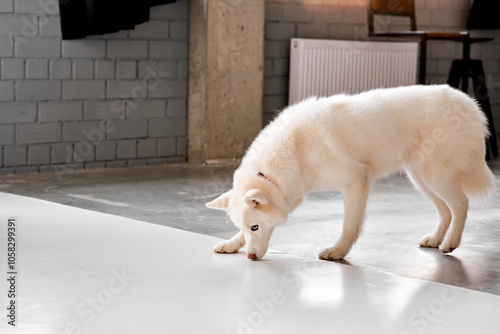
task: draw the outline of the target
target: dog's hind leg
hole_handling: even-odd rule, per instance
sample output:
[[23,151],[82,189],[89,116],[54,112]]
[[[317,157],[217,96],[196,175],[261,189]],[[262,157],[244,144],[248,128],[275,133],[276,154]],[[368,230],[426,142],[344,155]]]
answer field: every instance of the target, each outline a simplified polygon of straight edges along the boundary
[[[426,176],[419,174],[424,181],[428,186],[435,193],[444,201],[450,209],[452,214],[452,218],[451,223],[439,248],[442,252],[447,253],[452,251],[459,246],[464,228],[469,206],[469,201],[459,181],[452,175],[445,175],[441,173],[438,175],[429,175],[429,180],[433,180],[433,182],[428,182]],[[435,167],[433,170],[436,171]]]
[[437,248],[442,243],[448,229],[450,225],[452,218],[452,214],[448,206],[434,191],[430,189],[415,171],[407,170],[408,175],[411,180],[415,186],[419,188],[422,192],[430,198],[435,206],[439,215],[439,221],[434,229],[430,234],[423,237],[420,242],[420,246],[424,247],[428,247]]
[[215,253],[234,253],[238,252],[238,250],[244,246],[246,242],[242,231],[241,231],[231,238],[231,239],[219,242],[213,249]]
[[326,249],[319,254],[319,259],[330,260],[337,260],[345,257],[360,234],[364,218],[368,196],[370,188],[370,183],[367,177],[360,177],[359,179],[352,182],[343,190],[344,204],[344,222],[341,236],[334,246]]
[[469,200],[458,182],[452,183],[445,187],[441,191],[437,190],[440,195],[447,203],[451,209],[453,218],[451,224],[441,245],[439,248],[441,252],[447,253],[452,251],[459,246],[464,228],[469,206]]

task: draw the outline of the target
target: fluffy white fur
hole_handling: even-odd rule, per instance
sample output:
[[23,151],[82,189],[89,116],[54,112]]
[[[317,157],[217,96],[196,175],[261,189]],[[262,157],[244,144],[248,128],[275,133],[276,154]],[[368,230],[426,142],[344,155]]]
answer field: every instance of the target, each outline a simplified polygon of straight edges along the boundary
[[422,247],[438,247],[443,252],[450,252],[459,246],[466,218],[470,197],[485,200],[495,191],[495,180],[485,161],[485,138],[488,134],[485,117],[475,102],[467,95],[446,85],[414,86],[374,90],[351,96],[339,95],[323,98],[312,97],[287,108],[257,136],[234,174],[233,188],[206,205],[211,208],[225,210],[241,231],[232,238],[215,246],[214,251],[220,253],[235,253],[247,243],[247,258],[256,259],[265,256],[273,229],[286,221],[288,214],[301,203],[304,196],[312,191],[337,189],[342,192],[344,200],[344,220],[342,233],[335,245],[319,253],[320,259],[340,259],[345,257],[360,233],[371,183],[375,178],[404,169],[414,184],[433,201],[439,214],[439,220],[435,229],[419,241]]

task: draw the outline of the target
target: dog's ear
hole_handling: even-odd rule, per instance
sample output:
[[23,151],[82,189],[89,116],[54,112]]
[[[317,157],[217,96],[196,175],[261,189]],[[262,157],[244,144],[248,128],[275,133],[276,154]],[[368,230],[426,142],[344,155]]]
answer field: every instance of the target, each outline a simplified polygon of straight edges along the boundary
[[210,202],[206,203],[206,207],[214,209],[227,211],[230,193],[232,191],[227,191],[229,192],[224,193],[214,200]]
[[264,191],[259,189],[250,189],[246,194],[244,198],[244,203],[246,207],[253,208],[257,208],[263,205],[265,205],[269,202],[267,197]]

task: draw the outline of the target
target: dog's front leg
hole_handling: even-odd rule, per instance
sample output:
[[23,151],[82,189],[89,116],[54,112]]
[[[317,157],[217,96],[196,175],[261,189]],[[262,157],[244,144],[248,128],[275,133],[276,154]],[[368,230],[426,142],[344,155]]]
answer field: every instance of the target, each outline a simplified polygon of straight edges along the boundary
[[244,235],[242,231],[241,231],[231,238],[231,239],[219,242],[213,249],[215,253],[234,253],[238,252],[238,250],[244,246],[246,242],[245,241]]
[[370,185],[369,181],[365,176],[348,185],[343,191],[344,203],[344,222],[341,236],[334,246],[334,247],[326,249],[319,254],[319,259],[330,260],[337,260],[345,257],[358,237],[362,227]]

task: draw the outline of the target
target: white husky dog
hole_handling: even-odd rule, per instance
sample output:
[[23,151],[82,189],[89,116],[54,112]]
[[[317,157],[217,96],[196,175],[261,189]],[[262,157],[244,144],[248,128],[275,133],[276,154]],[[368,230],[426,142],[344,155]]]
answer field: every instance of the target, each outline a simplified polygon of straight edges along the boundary
[[374,90],[351,96],[339,95],[323,98],[312,97],[288,107],[256,137],[234,174],[233,188],[206,205],[210,208],[225,210],[241,231],[233,237],[216,245],[213,250],[218,253],[234,253],[247,244],[247,258],[257,260],[266,254],[271,235],[275,227],[285,222],[289,213],[301,203],[304,196],[312,191],[339,189],[344,197],[344,219],[342,233],[335,245],[322,251],[318,256],[322,259],[340,259],[345,257],[360,233],[371,183],[375,178],[404,169],[414,184],[432,200],[439,214],[439,221],[432,233],[422,238],[419,244],[424,247],[438,247],[444,253],[450,252],[459,246],[468,210],[469,198],[485,200],[495,191],[495,179],[485,162],[485,139],[488,134],[486,119],[476,103],[467,95],[446,85],[414,86]]

